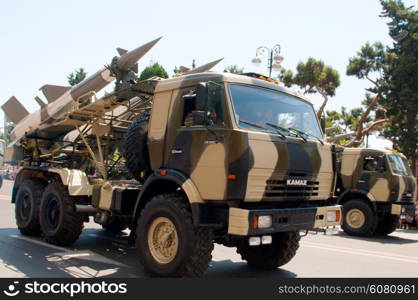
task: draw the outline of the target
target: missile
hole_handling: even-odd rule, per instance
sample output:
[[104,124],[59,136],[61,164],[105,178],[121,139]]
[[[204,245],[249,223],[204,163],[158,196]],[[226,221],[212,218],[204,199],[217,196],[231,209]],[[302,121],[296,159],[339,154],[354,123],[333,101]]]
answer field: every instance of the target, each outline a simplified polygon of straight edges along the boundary
[[[115,57],[112,61],[112,68],[106,66],[73,87],[67,87],[52,85],[44,85],[40,89],[48,100],[48,104],[43,105],[40,109],[31,114],[27,114],[27,112],[16,98],[12,97],[1,107],[5,113],[16,125],[11,133],[12,143],[18,145],[20,140],[26,136],[32,136],[42,138],[55,138],[75,128],[62,128],[59,130],[48,130],[48,127],[53,127],[54,123],[67,117],[69,113],[79,105],[78,100],[88,94],[94,94],[102,89],[116,79],[114,72],[122,73],[131,70],[137,70],[137,62],[162,38],[160,37],[141,46],[133,50],[127,51],[118,47],[119,57]],[[16,116],[16,106],[20,113]]]

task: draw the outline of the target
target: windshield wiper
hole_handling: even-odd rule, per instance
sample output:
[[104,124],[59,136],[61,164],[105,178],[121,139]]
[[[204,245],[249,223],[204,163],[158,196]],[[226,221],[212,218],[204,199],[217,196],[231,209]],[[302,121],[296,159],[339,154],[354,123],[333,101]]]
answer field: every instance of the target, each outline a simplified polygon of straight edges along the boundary
[[288,129],[293,131],[299,134],[300,137],[305,140],[305,142],[307,141],[305,137],[302,136],[304,135],[310,137],[312,137],[319,141],[322,144],[320,145],[324,145],[324,142],[319,138],[311,134],[295,128],[291,127],[288,128]]
[[265,124],[275,129],[276,129],[276,131],[282,138],[283,139],[287,139],[285,134],[282,132],[289,132],[290,134],[290,131],[285,128],[281,127],[271,123],[267,122]]
[[[258,128],[262,129],[267,130],[267,128],[261,124],[254,122],[246,120],[241,120],[241,119],[238,121],[252,126]],[[276,133],[279,134],[282,139],[286,139],[286,136],[281,132],[277,130],[276,129]],[[265,124],[273,127],[267,123]]]
[[265,130],[266,128],[262,125],[251,121],[239,119],[239,122],[252,126],[258,128],[263,129]]

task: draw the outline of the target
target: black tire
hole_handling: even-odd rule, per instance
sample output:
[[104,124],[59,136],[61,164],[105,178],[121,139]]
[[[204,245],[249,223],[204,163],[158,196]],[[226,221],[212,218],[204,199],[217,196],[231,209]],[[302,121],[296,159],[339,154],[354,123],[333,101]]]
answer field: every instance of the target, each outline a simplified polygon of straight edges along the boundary
[[[372,207],[362,199],[351,199],[344,203],[342,208],[343,214],[342,228],[348,235],[355,236],[372,236],[376,230],[377,224],[377,217]],[[348,214],[354,209],[358,210],[362,212],[364,216],[364,221],[362,226],[357,228],[353,226],[351,226],[347,220]]]
[[58,182],[53,182],[48,185],[45,190],[42,197],[40,211],[40,223],[42,232],[44,237],[47,242],[55,245],[66,246],[73,244],[79,237],[83,228],[84,216],[76,212],[75,206],[76,202],[74,197],[69,196],[67,187]]
[[377,227],[374,233],[374,235],[379,236],[384,236],[389,234],[395,231],[399,224],[400,219],[400,215],[385,215],[382,219],[378,221]]
[[250,246],[247,239],[243,239],[241,243],[237,247],[237,253],[240,254],[242,259],[246,261],[249,267],[259,270],[274,270],[290,261],[295,256],[299,246],[300,236],[298,231],[292,231],[290,232],[283,232],[274,234],[273,237],[272,244],[256,246]]
[[146,178],[151,172],[147,142],[148,130],[148,126],[150,115],[150,109],[145,110],[137,116],[128,128],[127,132],[126,132],[123,144],[124,148],[123,154],[125,158],[126,162],[126,166],[130,174],[136,179],[142,183],[144,182]]
[[108,232],[111,233],[115,234],[119,233],[128,228],[128,224],[126,220],[122,218],[114,217],[110,217],[108,221],[105,225],[102,225],[103,229]]
[[40,235],[41,231],[39,221],[39,213],[42,194],[46,186],[46,182],[39,179],[30,179],[23,181],[19,188],[16,196],[15,209],[15,217],[17,226],[21,233],[26,235],[35,236]]
[[[182,194],[172,193],[157,195],[145,206],[138,221],[136,233],[136,247],[140,262],[144,267],[145,271],[152,276],[165,277],[201,277],[207,269],[212,257],[213,244],[211,231],[207,229],[193,226],[192,217],[188,202]],[[166,218],[170,220],[175,228],[178,239],[178,247],[173,259],[169,262],[165,263],[158,262],[154,257],[151,251],[148,241],[148,233],[152,223],[160,217]]]

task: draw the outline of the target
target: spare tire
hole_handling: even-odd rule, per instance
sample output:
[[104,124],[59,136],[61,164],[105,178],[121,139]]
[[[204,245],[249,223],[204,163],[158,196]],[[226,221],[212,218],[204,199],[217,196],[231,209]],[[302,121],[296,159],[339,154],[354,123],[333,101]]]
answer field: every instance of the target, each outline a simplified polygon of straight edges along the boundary
[[127,132],[126,132],[123,145],[124,147],[123,155],[126,161],[126,166],[130,174],[142,184],[151,171],[148,148],[147,146],[148,126],[150,115],[150,108],[140,113],[134,120],[128,128]]

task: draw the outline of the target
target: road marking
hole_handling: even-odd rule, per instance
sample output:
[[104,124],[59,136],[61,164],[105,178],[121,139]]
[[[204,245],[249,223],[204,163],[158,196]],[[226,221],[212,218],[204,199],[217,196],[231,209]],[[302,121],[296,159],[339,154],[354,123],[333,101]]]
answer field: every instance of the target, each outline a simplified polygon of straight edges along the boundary
[[[121,267],[132,268],[132,267],[101,255],[101,254],[95,252],[91,250],[74,250],[49,244],[45,242],[35,239],[27,237],[15,235],[11,235],[11,237],[23,240],[32,243],[53,249],[61,251],[63,253],[55,253],[49,256],[49,260],[53,262],[69,260],[69,259],[74,258],[83,259],[83,257],[90,257],[86,260],[94,261],[103,262]],[[82,251],[88,251],[86,252]]]
[[11,200],[11,196],[9,195],[1,195],[0,193],[0,199],[3,200]]
[[394,260],[411,263],[418,264],[418,258],[415,257],[392,254],[381,252],[359,249],[343,247],[336,246],[327,244],[323,244],[308,242],[304,242],[300,245],[307,247],[325,250],[338,252],[350,254],[355,255],[360,255],[385,259]]

